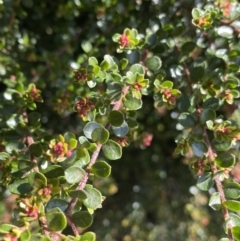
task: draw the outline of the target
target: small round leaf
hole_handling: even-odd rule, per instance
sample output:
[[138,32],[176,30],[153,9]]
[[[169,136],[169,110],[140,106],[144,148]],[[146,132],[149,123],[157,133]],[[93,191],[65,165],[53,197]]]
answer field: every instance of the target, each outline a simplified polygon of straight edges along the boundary
[[112,126],[116,126],[117,127],[122,125],[124,121],[124,116],[122,112],[120,111],[114,110],[110,112],[108,118],[109,121]]
[[235,163],[235,156],[233,154],[227,153],[224,152],[224,153],[217,154],[219,155],[215,158],[215,162],[219,167],[224,168],[228,168],[234,165]]
[[102,195],[98,190],[94,188],[90,185],[86,185],[84,190],[87,194],[87,199],[83,200],[83,204],[88,208],[94,209],[94,210],[101,207],[102,199]]
[[90,226],[92,224],[93,218],[91,214],[87,211],[77,211],[79,212],[75,212],[72,216],[72,219],[75,225],[82,228],[86,228]]
[[82,168],[74,166],[72,166],[65,170],[65,177],[68,183],[72,184],[77,183],[82,179],[85,173],[85,172]]
[[109,176],[111,172],[111,167],[107,162],[103,161],[97,161],[91,168],[92,171],[95,176],[96,174],[96,176],[101,178],[105,178]]
[[103,152],[107,159],[108,158],[110,160],[116,160],[120,158],[121,158],[122,154],[122,147],[117,143],[111,140],[108,140],[103,146],[102,148]]
[[53,208],[55,209],[52,209],[48,212],[46,214],[47,224],[48,228],[49,228],[54,231],[60,231],[66,228],[67,224],[67,220],[66,217],[62,211],[58,208]]

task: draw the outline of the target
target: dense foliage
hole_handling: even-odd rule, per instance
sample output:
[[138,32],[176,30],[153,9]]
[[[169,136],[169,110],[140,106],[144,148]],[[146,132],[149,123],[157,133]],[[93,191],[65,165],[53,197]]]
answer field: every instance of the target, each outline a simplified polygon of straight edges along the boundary
[[0,5],[1,30],[0,47],[0,125],[0,159],[1,211],[0,238],[5,241],[49,240],[82,241],[104,240],[109,241],[163,240],[186,241],[229,241],[240,240],[240,183],[239,161],[240,119],[239,98],[240,74],[239,63],[240,4],[234,1],[142,0],[131,1],[103,0],[71,0],[65,1],[1,0]]

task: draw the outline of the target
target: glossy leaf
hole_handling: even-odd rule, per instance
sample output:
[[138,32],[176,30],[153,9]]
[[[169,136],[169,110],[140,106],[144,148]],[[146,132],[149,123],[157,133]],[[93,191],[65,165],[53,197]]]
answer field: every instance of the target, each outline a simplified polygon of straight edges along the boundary
[[120,111],[114,110],[110,112],[108,118],[108,120],[112,126],[116,126],[117,127],[122,125],[124,121],[124,116],[122,112]]
[[119,137],[123,137],[126,136],[129,131],[129,128],[127,122],[124,121],[122,125],[118,127],[112,126],[113,133],[117,136]]
[[88,232],[84,233],[81,237],[80,241],[96,241],[96,237],[95,233],[91,232]]
[[145,64],[148,69],[152,71],[155,71],[161,68],[162,62],[160,58],[156,56],[153,56],[146,60]]
[[205,173],[198,178],[197,183],[197,187],[202,190],[205,191],[209,190],[213,185],[214,183],[213,179],[212,174],[211,172],[207,172]]
[[77,211],[79,212],[75,212],[72,216],[72,219],[75,225],[82,228],[86,228],[90,226],[92,223],[93,222],[93,218],[91,214],[87,211]]
[[14,141],[10,141],[12,142],[8,142],[5,148],[8,153],[11,154],[14,152],[17,153],[21,151],[25,148],[25,146],[22,142]]
[[232,233],[234,238],[238,241],[240,241],[240,226],[236,226],[232,228]]
[[127,109],[132,110],[137,110],[141,108],[142,106],[142,100],[134,97],[130,94],[127,94],[124,100],[124,105]]
[[206,155],[205,154],[208,150],[208,148],[205,142],[201,141],[193,141],[191,145],[193,153],[198,157],[202,158]]
[[229,183],[225,183],[224,186],[224,193],[226,197],[234,199],[238,199],[240,196],[240,184],[233,182],[227,182]]
[[224,201],[223,204],[223,205],[229,209],[229,210],[237,212],[240,211],[240,203],[239,201],[231,200],[226,200],[228,201]]
[[85,171],[81,168],[80,167],[72,166],[65,170],[65,177],[68,183],[72,184],[80,182],[84,175],[85,175]]
[[48,178],[57,178],[61,176],[64,176],[64,170],[61,166],[57,165],[51,165],[53,166],[49,166],[47,169],[43,170],[44,175]]
[[103,161],[97,161],[91,168],[91,170],[95,176],[102,178],[108,177],[110,175],[111,171],[111,167],[107,162]]
[[106,143],[109,137],[109,132],[103,127],[98,127],[100,128],[95,128],[92,132],[91,139],[95,142],[102,144]]
[[209,201],[209,206],[215,210],[217,210],[221,208],[221,201],[219,192],[216,192],[212,194]]
[[89,139],[93,138],[92,137],[92,133],[94,129],[98,128],[102,128],[102,126],[96,122],[92,121],[93,122],[89,122],[84,126],[83,131],[85,136]]
[[196,120],[191,114],[187,113],[181,113],[178,119],[180,124],[184,127],[186,128],[190,128],[195,126],[196,122]]
[[27,229],[23,231],[20,236],[20,240],[23,241],[30,241],[31,239],[31,234],[29,230]]
[[216,158],[215,157],[215,162],[219,167],[224,168],[228,168],[234,165],[235,163],[235,156],[232,154],[224,152],[225,153],[222,153],[218,154]]
[[78,160],[81,164],[81,167],[87,165],[90,161],[90,156],[88,150],[85,148],[79,147],[76,152],[76,157],[77,155]]
[[36,142],[32,144],[29,146],[30,153],[31,152],[34,156],[39,157],[42,155],[43,151],[43,149],[41,143],[37,142],[39,143]]
[[68,202],[62,199],[56,198],[51,199],[49,202],[48,202],[46,206],[46,210],[47,212],[55,208],[59,208],[60,209],[64,212],[67,208],[69,204]]
[[116,160],[120,158],[121,158],[122,154],[122,150],[121,146],[117,143],[111,140],[108,140],[103,146],[102,148],[103,152],[107,159],[108,158],[110,160]]
[[29,192],[32,188],[32,187],[29,183],[28,179],[26,178],[22,178],[24,179],[17,179],[13,181],[13,182],[8,185],[8,188],[11,193],[18,194],[25,194]]
[[84,190],[87,194],[87,199],[85,199],[84,198],[83,203],[86,207],[94,210],[101,207],[102,200],[102,196],[100,192],[96,189],[94,188],[90,185],[86,185],[84,189]]
[[69,195],[74,198],[79,198],[77,199],[83,200],[87,198],[87,193],[83,190],[71,190],[73,191],[69,191]]
[[204,124],[208,121],[210,120],[213,121],[216,119],[216,114],[214,110],[207,108],[208,109],[204,109],[201,114],[200,116],[200,120],[202,124]]
[[60,231],[66,228],[67,224],[67,220],[65,215],[64,214],[61,210],[62,209],[57,208],[53,208],[48,212],[46,213],[47,227],[54,231]]

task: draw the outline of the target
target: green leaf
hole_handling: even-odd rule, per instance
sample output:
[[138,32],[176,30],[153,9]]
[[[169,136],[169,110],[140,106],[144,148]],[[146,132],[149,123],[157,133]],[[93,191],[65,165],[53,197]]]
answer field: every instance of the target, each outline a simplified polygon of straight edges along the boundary
[[6,151],[10,154],[14,153],[18,153],[22,151],[25,147],[25,146],[22,142],[18,141],[10,141],[12,142],[8,142],[5,148]]
[[47,178],[40,172],[34,172],[29,175],[28,176],[29,184],[34,186],[40,188],[47,185]]
[[100,128],[95,128],[92,132],[91,139],[95,142],[102,144],[106,143],[109,137],[109,132],[103,127],[98,127]]
[[127,67],[128,63],[128,59],[124,58],[120,60],[119,65],[121,70],[123,70]]
[[202,13],[200,9],[196,8],[193,8],[192,13],[192,15],[193,19],[197,19],[201,17]]
[[53,166],[49,166],[47,169],[43,170],[44,175],[48,178],[57,178],[61,176],[64,176],[64,170],[61,166],[57,165],[51,165]]
[[29,146],[30,153],[31,152],[34,156],[39,157],[43,154],[43,149],[41,143],[37,142],[34,143]]
[[124,116],[122,112],[120,111],[114,110],[110,112],[108,118],[108,120],[112,126],[116,126],[117,127],[122,125],[124,121]]
[[235,214],[230,212],[229,214],[230,218],[225,222],[224,223],[223,227],[224,226],[225,233],[228,233],[228,227],[229,223],[232,227],[239,226],[240,226],[240,219],[239,215]]
[[195,48],[196,47],[196,43],[192,42],[187,42],[183,44],[181,48],[184,53],[188,53],[192,52]]
[[29,230],[27,229],[23,231],[20,236],[20,240],[23,241],[27,241],[31,240],[31,234]]
[[234,34],[234,32],[233,28],[229,26],[223,25],[224,26],[220,26],[217,31],[218,35],[225,38],[229,39],[233,38]]
[[76,138],[74,134],[70,132],[66,132],[64,135],[64,138],[65,142],[68,142],[66,143],[70,142],[71,139],[75,139]]
[[71,190],[73,191],[69,191],[69,196],[74,197],[72,198],[77,198],[81,200],[83,200],[87,198],[87,193],[83,190]]
[[92,165],[91,170],[95,176],[102,178],[105,178],[109,176],[111,172],[111,167],[107,162],[103,161],[98,161]]
[[86,228],[90,226],[92,223],[93,222],[93,218],[91,214],[87,211],[77,211],[79,212],[75,212],[72,216],[72,219],[75,225],[82,228]]
[[116,160],[120,158],[121,158],[122,154],[122,147],[117,143],[111,140],[109,140],[102,146],[102,150],[105,156],[110,160]]
[[218,142],[215,138],[212,143],[213,146],[216,151],[224,151],[228,150],[231,146],[231,141],[228,141]]
[[208,150],[208,148],[205,142],[201,141],[194,141],[193,143],[192,141],[191,147],[194,154],[198,157],[203,158],[205,154]]
[[145,64],[147,68],[151,71],[155,71],[161,68],[162,64],[162,62],[160,58],[156,56],[154,56],[146,60]]
[[227,182],[229,183],[225,183],[224,186],[224,193],[226,197],[234,199],[238,199],[240,196],[240,184],[233,182]]
[[166,80],[168,81],[164,81],[161,85],[162,88],[165,88],[172,89],[173,85],[173,83],[174,82],[170,81]]
[[28,125],[33,127],[38,126],[38,125],[40,122],[41,118],[41,114],[37,112],[30,112],[32,113],[28,114]]
[[196,120],[191,114],[184,112],[186,113],[181,113],[178,119],[180,124],[184,127],[186,128],[190,128],[195,126],[196,122]]
[[109,69],[110,68],[110,64],[105,60],[103,60],[100,65],[101,69],[101,70],[105,71]]
[[5,162],[9,160],[11,156],[7,153],[5,152],[0,152],[0,161],[4,161]]
[[211,109],[216,111],[217,109],[218,111],[219,105],[220,107],[219,101],[220,100],[214,97],[210,97],[212,98],[208,98],[203,104],[203,108],[211,108]]
[[218,155],[215,159],[215,161],[216,165],[222,168],[228,168],[234,165],[235,163],[235,156],[232,154],[224,152],[225,153],[222,153],[218,154]]
[[47,212],[55,208],[58,208],[62,210],[62,212],[66,212],[65,211],[68,207],[69,203],[66,201],[62,199],[56,198],[51,199],[49,202],[48,202],[46,206],[46,210]]
[[232,233],[234,238],[238,241],[240,241],[240,226],[236,226],[232,228]]
[[219,210],[221,207],[221,201],[219,192],[216,192],[212,194],[209,201],[209,205],[212,209],[217,210]]
[[144,75],[145,73],[144,67],[142,65],[138,64],[133,64],[135,65],[132,65],[130,69],[128,70],[134,74],[136,74],[136,73]]
[[96,237],[95,233],[91,232],[88,232],[84,233],[81,237],[80,241],[96,241]]
[[112,129],[115,135],[119,137],[123,137],[126,136],[129,131],[129,128],[127,122],[124,121],[122,125],[118,127],[116,127],[112,126]]
[[60,231],[66,228],[67,224],[67,220],[65,215],[64,214],[61,210],[62,209],[57,208],[53,208],[53,209],[46,213],[47,224],[48,228],[49,228],[54,231]]
[[226,200],[228,201],[224,201],[223,204],[223,205],[229,209],[230,210],[236,212],[240,211],[240,202],[235,200]]
[[94,65],[98,65],[98,60],[94,57],[90,57],[88,61],[88,64],[94,66]]
[[25,171],[26,172],[31,170],[36,164],[34,162],[24,159],[20,159],[18,162],[18,169],[22,171]]
[[82,168],[74,166],[72,166],[65,170],[65,177],[68,183],[72,184],[80,182],[85,174],[85,172]]
[[79,140],[79,142],[81,145],[81,147],[86,148],[88,149],[91,145],[91,144],[85,136],[80,136],[78,140]]
[[90,161],[90,156],[88,150],[85,148],[79,147],[76,152],[76,155],[81,164],[81,167],[87,165]]
[[69,141],[69,145],[70,149],[75,149],[77,145],[77,140],[73,138],[72,137]]
[[197,183],[197,187],[202,190],[205,191],[209,190],[213,185],[214,183],[213,179],[212,174],[211,172],[207,172],[205,173],[198,178]]
[[17,179],[13,181],[13,182],[8,185],[8,188],[10,192],[16,194],[20,194],[18,195],[24,194],[26,195],[32,188],[33,187],[29,184],[29,180],[26,178],[22,179]]
[[94,129],[98,128],[102,128],[102,126],[96,122],[92,121],[90,122],[89,122],[84,126],[83,131],[84,135],[89,139],[93,138],[92,137],[92,133]]
[[216,119],[216,114],[214,110],[207,108],[208,109],[204,109],[201,114],[200,116],[200,120],[202,124],[204,124],[208,121],[210,120],[213,121]]
[[125,108],[126,108],[130,110],[137,110],[141,108],[142,106],[142,100],[134,97],[133,98],[132,94],[128,94],[125,96],[124,103],[123,101]]
[[199,66],[200,67],[192,67],[190,70],[190,77],[191,81],[195,83],[196,82],[201,81],[205,73],[205,72],[204,68]]
[[92,49],[92,45],[90,41],[82,41],[81,46],[84,51],[84,52],[89,53]]
[[11,232],[12,229],[17,227],[11,224],[0,224],[0,233],[6,234],[7,233]]
[[102,199],[102,195],[98,190],[94,188],[90,185],[86,185],[84,189],[86,191],[87,195],[87,199],[83,200],[83,204],[88,208],[95,210],[96,210],[96,209],[101,207]]

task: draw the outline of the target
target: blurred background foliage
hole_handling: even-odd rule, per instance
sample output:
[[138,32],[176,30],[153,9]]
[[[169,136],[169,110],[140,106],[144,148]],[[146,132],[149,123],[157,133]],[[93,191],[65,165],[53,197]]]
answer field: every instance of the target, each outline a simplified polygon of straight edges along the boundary
[[[74,98],[78,95],[87,96],[89,89],[73,82],[73,70],[79,68],[91,56],[95,56],[100,62],[105,54],[115,55],[119,58],[125,54],[116,54],[116,45],[112,40],[112,36],[116,33],[120,33],[126,28],[135,28],[142,34],[155,33],[159,39],[167,41],[173,37],[177,40],[191,41],[196,42],[197,36],[197,30],[191,23],[191,11],[193,7],[204,5],[208,1],[170,0],[59,0],[44,0],[40,1],[28,0],[0,0],[0,16],[1,22],[0,35],[0,84],[1,92],[13,88],[20,82],[26,86],[30,83],[34,83],[41,90],[44,102],[37,105],[42,117],[42,124],[50,136],[70,131],[79,136],[84,125],[73,111]],[[158,241],[162,240],[177,241],[215,241],[223,236],[221,212],[214,212],[208,206],[209,193],[203,193],[195,187],[196,182],[188,166],[188,160],[173,154],[175,147],[174,140],[178,134],[176,116],[174,110],[169,111],[164,108],[155,109],[152,97],[144,97],[144,106],[138,114],[138,119],[140,124],[139,133],[149,133],[154,136],[151,145],[145,148],[141,143],[141,138],[124,150],[122,159],[112,163],[112,174],[110,178],[95,181],[95,184],[107,198],[103,203],[103,208],[96,211],[93,224],[89,229],[96,232],[99,241]],[[151,50],[161,58],[168,78],[172,79],[170,69],[177,61],[177,51],[172,52],[163,41]],[[2,190],[1,195],[2,202],[0,207],[2,222],[7,222],[11,219],[12,201],[15,197]],[[135,51],[127,55],[131,64],[139,61],[139,53]],[[9,106],[9,113],[17,110]],[[4,98],[2,93],[0,99]],[[3,118],[1,122],[7,121]]]

